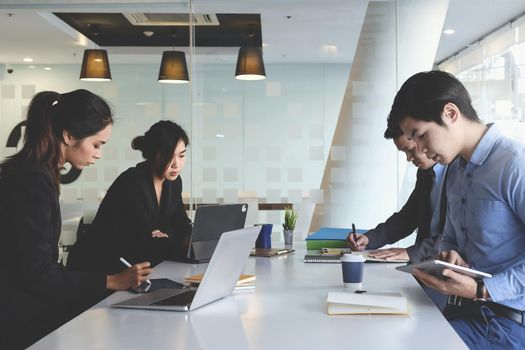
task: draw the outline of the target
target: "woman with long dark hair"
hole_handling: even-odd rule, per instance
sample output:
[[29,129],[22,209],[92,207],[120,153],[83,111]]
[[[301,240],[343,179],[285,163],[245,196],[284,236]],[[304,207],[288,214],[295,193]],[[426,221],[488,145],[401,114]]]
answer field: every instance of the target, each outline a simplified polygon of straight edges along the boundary
[[[145,160],[119,175],[109,189],[88,232],[75,243],[68,256],[68,269],[86,271],[99,271],[113,273],[120,271],[123,267],[118,258],[123,257],[131,262],[147,260],[154,266],[164,260],[179,260],[184,258],[188,249],[191,224],[182,201],[182,181],[180,175],[185,163],[186,151],[189,142],[186,132],[177,124],[170,121],[158,121],[146,133],[133,139],[132,148],[141,152]],[[100,257],[94,264],[90,257],[94,254]]]
[[[0,348],[16,349],[27,347],[86,308],[89,302],[103,295],[109,290],[126,290],[140,285],[148,276],[151,271],[148,262],[140,263],[111,276],[103,273],[75,272],[68,271],[58,262],[58,241],[61,229],[59,169],[67,162],[77,169],[81,169],[94,163],[101,155],[101,148],[109,138],[113,122],[110,108],[102,98],[86,90],[76,90],[65,94],[49,91],[41,92],[34,96],[29,106],[23,148],[17,153],[0,164],[0,261],[3,269],[1,308],[2,318]],[[94,262],[97,258],[96,254],[90,257]]]

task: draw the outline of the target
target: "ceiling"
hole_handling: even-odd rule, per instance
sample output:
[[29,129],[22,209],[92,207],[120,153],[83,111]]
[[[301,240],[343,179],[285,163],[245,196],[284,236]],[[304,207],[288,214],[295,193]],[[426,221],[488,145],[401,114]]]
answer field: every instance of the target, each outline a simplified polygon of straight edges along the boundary
[[[143,20],[138,20],[139,24],[132,23],[127,16],[137,18],[137,14],[109,13],[74,13],[55,13],[53,14],[85,36],[100,47],[122,46],[127,47],[162,47],[171,46],[188,47],[190,43],[190,27],[179,21],[180,25],[167,25],[165,21],[172,20],[172,23],[177,23],[177,19],[181,19],[188,23],[190,17],[185,14],[168,14],[164,13],[156,14],[144,14]],[[213,14],[216,24],[211,20],[205,25],[196,25],[194,33],[196,47],[225,47],[262,46],[260,14]],[[147,17],[151,17],[155,21],[150,21],[150,25],[143,25],[147,21]]]
[[[259,15],[262,29],[261,35],[266,63],[282,62],[297,63],[348,63],[352,61],[362,23],[367,4],[366,0],[267,0],[263,1],[247,0],[193,0],[193,11],[201,13],[234,14],[239,13]],[[148,12],[168,12],[178,13],[187,11],[188,3],[179,1],[123,1],[113,0],[110,5],[102,1],[69,1],[67,5],[58,6],[56,1],[40,1],[20,0],[16,2],[0,0],[0,63],[21,64],[24,57],[32,57],[35,64],[64,63],[80,63],[84,48],[95,48],[95,38],[82,34],[55,16],[53,12],[67,13],[76,12],[124,12],[123,8]],[[442,35],[436,56],[436,62],[441,61],[514,18],[525,13],[525,0],[450,0],[444,28],[454,28],[456,33],[450,36]],[[161,51],[173,49],[173,46],[103,46],[109,51],[111,62],[128,63],[159,62]],[[238,49],[234,46],[208,46],[195,49],[196,55],[202,55],[208,62],[227,63],[235,62]],[[187,47],[174,45],[176,49],[189,51]]]
[[435,62],[438,63],[461,50],[514,19],[525,14],[525,0],[450,0],[446,18],[444,25],[444,29],[452,28],[456,31],[453,35],[448,36],[443,33],[440,41],[436,55]]

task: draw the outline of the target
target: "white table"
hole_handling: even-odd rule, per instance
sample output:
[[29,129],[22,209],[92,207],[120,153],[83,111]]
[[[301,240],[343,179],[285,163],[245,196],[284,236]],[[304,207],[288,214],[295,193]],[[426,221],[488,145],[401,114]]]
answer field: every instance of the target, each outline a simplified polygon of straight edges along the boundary
[[[328,291],[343,291],[340,264],[303,264],[304,244],[294,244],[297,252],[291,255],[268,258],[250,258],[244,272],[257,274],[256,290],[242,292],[187,313],[163,311],[112,309],[109,304],[135,296],[127,292],[117,292],[33,345],[33,349],[196,349],[329,349],[333,348],[358,349],[466,349],[464,344],[411,275],[394,270],[396,264],[365,264],[364,288],[370,292],[400,292],[409,300],[410,316],[386,315],[363,316],[359,315],[328,316],[326,310],[326,299]],[[170,262],[164,262],[156,268],[153,277],[166,277],[180,282],[185,276],[204,271],[205,265],[193,265]]]

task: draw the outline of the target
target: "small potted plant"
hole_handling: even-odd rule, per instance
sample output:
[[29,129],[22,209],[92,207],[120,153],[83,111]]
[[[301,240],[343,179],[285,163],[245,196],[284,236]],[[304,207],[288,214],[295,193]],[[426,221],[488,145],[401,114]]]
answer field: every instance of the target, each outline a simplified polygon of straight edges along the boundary
[[292,245],[293,241],[293,234],[298,216],[298,213],[292,208],[294,207],[286,207],[285,210],[284,222],[282,226],[283,226],[283,231],[285,243],[285,245]]

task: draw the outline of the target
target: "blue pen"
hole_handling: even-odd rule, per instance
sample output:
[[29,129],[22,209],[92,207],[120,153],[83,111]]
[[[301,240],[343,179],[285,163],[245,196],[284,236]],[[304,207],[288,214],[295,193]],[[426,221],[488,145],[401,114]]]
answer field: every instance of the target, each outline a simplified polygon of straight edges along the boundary
[[352,230],[354,241],[356,238],[356,230],[355,225],[356,224],[352,223]]

